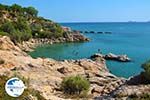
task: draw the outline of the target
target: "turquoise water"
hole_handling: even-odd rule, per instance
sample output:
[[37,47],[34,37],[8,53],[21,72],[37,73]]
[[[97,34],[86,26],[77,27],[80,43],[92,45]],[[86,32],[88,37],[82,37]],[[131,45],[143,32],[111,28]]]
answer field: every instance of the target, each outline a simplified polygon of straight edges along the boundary
[[100,49],[104,55],[111,52],[117,54],[127,54],[133,61],[129,63],[123,63],[112,61],[107,61],[107,65],[110,71],[115,75],[128,78],[128,77],[139,74],[142,70],[141,68],[141,64],[145,62],[146,60],[150,59],[150,47],[149,43],[150,39],[150,23],[64,23],[66,24],[62,24],[62,25],[71,27],[73,29],[83,31],[103,31],[101,32],[109,31],[113,33],[111,34],[93,34],[87,33],[83,35],[85,35],[91,39],[91,41],[89,42],[75,43],[65,43],[50,45],[45,45],[37,47],[34,52],[30,52],[31,57],[48,57],[53,58],[58,60],[67,59],[73,59],[88,58],[93,54],[99,51],[97,50]]

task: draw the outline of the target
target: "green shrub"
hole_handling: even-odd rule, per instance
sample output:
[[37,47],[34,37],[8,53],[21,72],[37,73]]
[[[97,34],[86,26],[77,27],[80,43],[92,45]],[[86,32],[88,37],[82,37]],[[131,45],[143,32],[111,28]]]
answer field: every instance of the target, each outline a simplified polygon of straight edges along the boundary
[[15,32],[15,29],[14,24],[8,21],[6,23],[2,24],[1,29],[1,31],[9,33],[11,33]]
[[10,7],[13,12],[23,12],[23,10],[21,6],[17,4],[14,4]]
[[21,32],[22,33],[21,36],[21,41],[25,41],[29,40],[32,36],[30,26],[28,24],[27,20],[25,18],[21,17],[19,17],[18,20],[15,25],[15,29]]
[[9,34],[6,32],[0,32],[0,35],[4,36]]
[[133,94],[128,97],[129,99],[130,100],[150,100],[150,94],[146,93],[144,93],[140,95],[134,94]]
[[146,80],[150,81],[150,61],[145,62],[147,63],[142,64],[142,67],[144,70],[143,74]]
[[2,32],[0,34],[2,34],[2,35],[6,33],[9,33],[6,35],[10,36],[11,40],[16,43],[17,42],[27,41],[28,40],[32,37],[31,30],[28,24],[26,19],[22,17],[18,17],[18,20],[15,22],[11,22],[7,21],[6,23],[1,26],[1,30]]
[[139,97],[141,97],[141,99],[150,100],[150,94],[149,93],[145,93]]
[[74,95],[78,94],[77,95],[83,94],[81,93],[87,94],[88,91],[90,87],[90,83],[84,78],[80,76],[73,76],[69,77],[66,77],[62,82],[61,87],[65,94],[66,93],[72,95],[76,94]]
[[0,10],[9,10],[10,8],[10,7],[6,5],[0,4]]
[[37,16],[38,15],[38,11],[33,7],[28,7],[23,9],[26,11],[27,15],[28,14],[32,16]]
[[37,35],[41,32],[42,26],[43,25],[36,23],[34,23],[30,25],[32,31],[32,35],[33,37],[37,37]]
[[0,5],[0,10],[5,10],[5,6],[1,4]]

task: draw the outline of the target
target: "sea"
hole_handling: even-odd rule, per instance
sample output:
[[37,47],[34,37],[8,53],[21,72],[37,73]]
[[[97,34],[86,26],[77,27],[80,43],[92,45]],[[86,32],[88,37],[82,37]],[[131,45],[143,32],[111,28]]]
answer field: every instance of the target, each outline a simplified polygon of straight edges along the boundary
[[[53,58],[57,60],[71,59],[75,59],[90,58],[90,56],[96,53],[100,53],[105,54],[112,53],[120,55],[124,54],[128,55],[128,57],[132,59],[132,61],[126,63],[114,61],[106,61],[107,66],[111,73],[117,76],[121,77],[128,78],[132,76],[137,75],[143,71],[141,67],[141,65],[150,59],[150,23],[148,22],[103,22],[95,23],[60,23],[61,25],[69,27],[73,30],[75,30],[82,31],[85,36],[91,39],[90,40],[89,42],[65,43],[61,43],[50,45],[42,45],[36,48],[35,51],[29,53],[33,58],[42,57]],[[93,31],[96,33],[85,33],[85,31]],[[110,32],[110,34],[105,34],[105,32]],[[96,32],[103,32],[103,34],[99,33]]]

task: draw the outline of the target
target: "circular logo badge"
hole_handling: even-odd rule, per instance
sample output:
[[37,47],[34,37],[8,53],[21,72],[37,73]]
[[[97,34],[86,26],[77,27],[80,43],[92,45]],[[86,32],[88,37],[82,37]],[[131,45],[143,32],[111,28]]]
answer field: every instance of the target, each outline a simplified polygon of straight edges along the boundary
[[7,81],[5,85],[5,89],[8,95],[12,96],[13,97],[18,97],[24,92],[25,86],[23,82],[23,81],[16,77],[14,78],[12,78]]

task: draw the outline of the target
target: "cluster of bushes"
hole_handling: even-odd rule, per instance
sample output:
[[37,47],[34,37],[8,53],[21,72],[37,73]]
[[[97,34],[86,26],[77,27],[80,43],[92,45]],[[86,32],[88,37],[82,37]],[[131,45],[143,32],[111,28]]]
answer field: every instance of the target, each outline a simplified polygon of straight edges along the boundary
[[141,95],[134,94],[129,96],[129,100],[150,100],[150,94],[149,93],[145,93]]
[[82,95],[86,96],[88,91],[90,87],[90,85],[89,81],[82,77],[77,75],[77,76],[66,77],[62,82],[61,87],[64,92],[65,93],[71,95],[76,95],[81,96]]
[[[0,18],[1,16],[0,22],[1,20],[0,27],[0,35],[9,35],[13,42],[20,42],[29,40],[31,37],[36,38],[55,38],[62,37],[64,33],[63,29],[62,28],[59,24],[55,23],[50,20],[42,18],[43,17],[38,17],[38,12],[35,8],[31,7],[21,7],[20,5],[14,4],[11,6],[4,5],[0,4]],[[7,12],[7,16],[8,18],[3,18],[3,11],[6,12]],[[8,16],[9,14],[9,17]]]
[[13,40],[12,41],[16,43],[17,42],[26,41],[30,39],[32,37],[31,30],[26,20],[24,19],[26,18],[21,17],[20,16],[16,22],[11,22],[7,21],[7,22],[1,25],[0,30],[1,30],[0,35],[6,35],[11,36],[9,37]]
[[142,69],[143,67],[144,71],[142,74],[149,83],[150,81],[150,61],[145,62],[147,63],[142,64]]
[[64,33],[64,32],[60,25],[56,23],[53,23],[52,21],[40,19],[38,17],[37,22],[38,23],[33,23],[30,25],[32,32],[33,37],[40,38],[55,38],[62,37]]
[[17,4],[14,4],[11,6],[0,4],[0,10],[3,11],[7,11],[16,13],[26,15],[37,16],[38,15],[38,11],[33,7],[23,7]]

